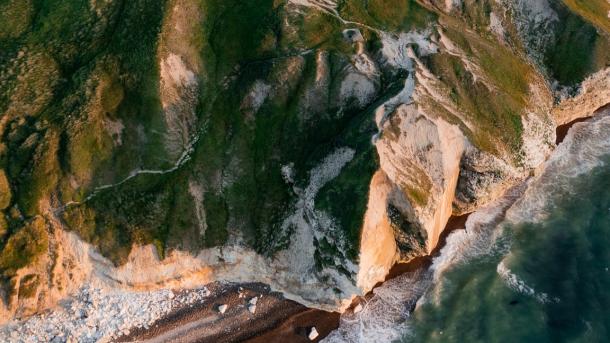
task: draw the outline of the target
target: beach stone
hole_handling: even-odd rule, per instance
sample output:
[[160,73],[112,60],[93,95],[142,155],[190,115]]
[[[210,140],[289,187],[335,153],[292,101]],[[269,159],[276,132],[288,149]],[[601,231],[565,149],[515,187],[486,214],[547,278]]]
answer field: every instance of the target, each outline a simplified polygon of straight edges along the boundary
[[315,327],[312,327],[309,332],[308,336],[309,340],[313,341],[314,340],[320,335]]
[[218,307],[218,311],[222,314],[224,314],[228,308],[228,305],[224,304],[223,304],[219,306]]

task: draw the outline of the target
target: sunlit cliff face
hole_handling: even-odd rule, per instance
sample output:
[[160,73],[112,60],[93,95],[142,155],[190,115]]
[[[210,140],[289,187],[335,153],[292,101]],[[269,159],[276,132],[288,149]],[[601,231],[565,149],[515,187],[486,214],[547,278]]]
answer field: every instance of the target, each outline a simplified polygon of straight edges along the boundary
[[450,217],[477,211],[535,172],[555,148],[555,127],[593,113],[610,102],[610,49],[605,0],[590,0],[601,12],[571,1],[447,1],[435,0],[359,1],[306,0],[237,2],[210,0],[172,0],[162,3],[148,0],[83,2],[72,0],[54,4],[10,0],[0,9],[0,119],[0,289],[3,318],[25,315],[50,307],[88,282],[108,288],[143,289],[192,287],[215,280],[260,281],[302,303],[325,309],[343,308],[348,300],[383,280],[393,264],[431,253]]

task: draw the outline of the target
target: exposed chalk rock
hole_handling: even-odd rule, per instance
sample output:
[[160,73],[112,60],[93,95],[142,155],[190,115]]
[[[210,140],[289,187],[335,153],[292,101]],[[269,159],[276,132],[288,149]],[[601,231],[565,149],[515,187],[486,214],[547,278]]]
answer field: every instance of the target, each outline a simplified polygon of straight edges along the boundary
[[315,340],[319,335],[319,334],[316,328],[314,327],[312,327],[309,332],[308,337],[311,341]]

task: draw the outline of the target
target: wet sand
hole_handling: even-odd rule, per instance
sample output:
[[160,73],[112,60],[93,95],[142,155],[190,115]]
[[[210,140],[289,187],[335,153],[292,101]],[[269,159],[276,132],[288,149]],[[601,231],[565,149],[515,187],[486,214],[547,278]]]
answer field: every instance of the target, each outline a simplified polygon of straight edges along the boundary
[[315,326],[320,335],[316,340],[317,342],[339,326],[340,313],[336,312],[329,312],[313,309],[308,309],[290,317],[278,326],[247,341],[251,343],[261,343],[312,342],[307,337],[310,328]]

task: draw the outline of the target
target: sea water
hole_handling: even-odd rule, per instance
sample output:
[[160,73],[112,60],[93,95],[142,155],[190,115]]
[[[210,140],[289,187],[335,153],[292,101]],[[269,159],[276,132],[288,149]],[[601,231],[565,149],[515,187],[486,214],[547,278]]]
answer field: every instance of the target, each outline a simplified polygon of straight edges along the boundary
[[410,330],[404,336],[403,341],[424,342],[603,342],[610,340],[610,164],[594,168],[591,172],[573,179],[571,189],[561,189],[550,196],[555,198],[546,219],[540,222],[528,222],[512,225],[507,223],[502,229],[502,233],[493,244],[492,254],[484,254],[446,270],[429,291],[429,299],[424,299],[412,314]]
[[[408,319],[409,329],[404,332],[401,340],[405,342],[610,342],[610,119],[606,116],[589,123],[577,124],[546,164],[542,172],[529,183],[525,192],[507,211],[505,220],[479,229],[482,234],[473,235],[474,228],[467,225],[466,231],[458,232],[450,236],[447,245],[433,265],[434,280]],[[455,254],[456,246],[467,246]]]
[[546,162],[530,180],[511,190],[502,198],[470,215],[465,229],[452,232],[430,268],[399,276],[377,288],[360,313],[347,313],[342,316],[340,327],[325,339],[329,342],[610,342],[610,116],[606,115],[587,123],[576,124]]

